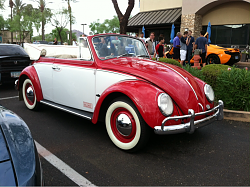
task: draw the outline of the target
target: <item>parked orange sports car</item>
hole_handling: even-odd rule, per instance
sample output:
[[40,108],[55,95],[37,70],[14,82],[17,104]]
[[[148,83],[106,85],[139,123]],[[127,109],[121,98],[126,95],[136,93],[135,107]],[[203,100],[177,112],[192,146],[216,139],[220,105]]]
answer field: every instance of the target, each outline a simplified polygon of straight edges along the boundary
[[[207,46],[207,56],[206,61],[210,64],[223,64],[232,65],[235,63],[239,62],[241,57],[239,49],[229,48],[225,48],[215,45],[209,44],[211,45]],[[173,48],[166,54],[168,58],[172,58],[173,52]],[[193,57],[189,62],[193,64],[194,62]]]

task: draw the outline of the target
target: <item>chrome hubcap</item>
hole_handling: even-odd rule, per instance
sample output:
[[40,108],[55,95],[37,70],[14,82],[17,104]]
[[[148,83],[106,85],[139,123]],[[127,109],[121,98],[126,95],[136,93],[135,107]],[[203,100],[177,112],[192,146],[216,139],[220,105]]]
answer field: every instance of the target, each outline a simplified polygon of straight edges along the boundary
[[34,92],[32,86],[29,86],[26,91],[27,99],[31,101],[32,103],[34,100]]
[[116,122],[116,126],[118,130],[121,134],[125,136],[129,136],[131,134],[132,130],[132,123],[129,117],[125,114],[121,114],[117,117]]

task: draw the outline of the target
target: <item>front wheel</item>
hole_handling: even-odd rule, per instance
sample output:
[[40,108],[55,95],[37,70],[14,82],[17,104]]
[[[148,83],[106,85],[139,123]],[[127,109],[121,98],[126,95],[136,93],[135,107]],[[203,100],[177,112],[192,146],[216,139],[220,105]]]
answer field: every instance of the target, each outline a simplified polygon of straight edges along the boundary
[[105,119],[107,132],[112,142],[119,148],[125,151],[134,152],[144,147],[148,141],[150,133],[150,129],[141,116],[139,112],[133,103],[129,99],[121,97],[115,100],[111,103],[106,113],[106,117]]
[[22,91],[24,102],[27,108],[31,110],[37,110],[39,107],[39,102],[37,102],[35,91],[34,87],[30,79],[26,79],[23,84],[22,89]]

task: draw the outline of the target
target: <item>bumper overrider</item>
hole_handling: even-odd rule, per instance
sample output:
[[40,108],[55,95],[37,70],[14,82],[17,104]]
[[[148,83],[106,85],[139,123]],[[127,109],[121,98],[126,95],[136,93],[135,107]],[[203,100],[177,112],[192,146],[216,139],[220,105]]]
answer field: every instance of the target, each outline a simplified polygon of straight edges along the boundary
[[[224,106],[223,101],[219,100],[219,104],[215,107],[207,111],[198,113],[195,113],[193,109],[189,109],[188,112],[189,113],[188,115],[169,117],[165,118],[162,122],[162,125],[160,126],[155,126],[154,128],[154,132],[157,134],[175,134],[182,133],[186,132],[192,134],[195,130],[196,129],[207,125],[217,120],[219,120],[217,121],[223,120],[224,116],[223,115],[223,110]],[[165,126],[165,123],[170,120],[188,119],[189,118],[190,118],[190,122],[182,124],[177,125]],[[203,115],[207,115],[213,112],[214,112],[216,112],[215,113],[206,117],[202,119],[194,121],[195,117]]]

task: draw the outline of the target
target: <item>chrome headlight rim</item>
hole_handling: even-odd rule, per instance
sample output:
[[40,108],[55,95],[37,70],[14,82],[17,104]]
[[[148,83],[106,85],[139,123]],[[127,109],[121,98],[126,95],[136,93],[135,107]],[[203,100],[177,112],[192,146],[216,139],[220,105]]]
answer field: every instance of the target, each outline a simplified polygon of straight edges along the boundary
[[[174,109],[173,102],[171,98],[168,94],[164,93],[160,93],[162,94],[159,94],[157,101],[159,109],[163,115],[167,117],[171,115],[172,115]],[[169,112],[164,111],[164,109],[162,107],[161,98],[163,97],[167,97],[168,102],[169,100],[169,104],[168,108],[170,109]]]
[[[214,92],[212,88],[209,84],[205,84],[204,88],[204,92],[208,101],[211,103],[214,102],[214,97],[215,99],[214,95]],[[210,95],[212,93],[212,99]],[[210,94],[208,92],[210,91]]]

